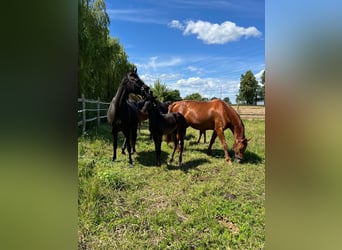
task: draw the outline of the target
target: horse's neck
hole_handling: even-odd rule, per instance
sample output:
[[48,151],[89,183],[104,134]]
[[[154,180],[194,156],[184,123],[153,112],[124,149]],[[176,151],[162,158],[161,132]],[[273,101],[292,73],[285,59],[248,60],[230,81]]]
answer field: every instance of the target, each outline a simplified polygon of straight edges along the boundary
[[235,113],[231,119],[232,130],[235,139],[244,139],[245,137],[245,132],[244,125],[240,117],[236,112],[234,109]]
[[244,139],[245,137],[245,131],[243,122],[239,119],[238,119],[236,123],[233,126],[233,130],[234,138],[237,139]]
[[117,90],[116,94],[114,98],[114,106],[118,108],[122,106],[123,102],[128,99],[128,94],[129,94],[128,92],[123,84],[124,83],[121,83],[118,90]]

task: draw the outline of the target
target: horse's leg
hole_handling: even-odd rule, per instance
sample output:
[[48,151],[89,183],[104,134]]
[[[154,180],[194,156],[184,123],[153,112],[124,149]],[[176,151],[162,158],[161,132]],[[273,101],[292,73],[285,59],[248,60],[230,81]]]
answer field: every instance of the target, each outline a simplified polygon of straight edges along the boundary
[[231,160],[228,153],[228,147],[224,136],[224,132],[222,128],[218,129],[217,130],[217,134],[220,140],[224,150],[225,156],[226,161],[230,164],[231,164]]
[[203,131],[204,138],[204,142],[206,145],[206,130]]
[[113,128],[112,127],[113,142],[113,156],[112,160],[115,161],[116,157],[117,141],[118,136],[118,132]]
[[200,141],[202,135],[202,131],[200,129],[199,133],[199,137],[197,143],[197,144],[201,142]]
[[125,136],[121,149],[122,149],[122,154],[125,154],[126,144],[126,140],[127,140]]
[[211,155],[211,150],[213,143],[214,143],[217,136],[217,134],[215,130],[214,130],[210,141],[207,153],[209,155]]
[[135,145],[136,147],[137,132],[138,128],[136,127],[134,127],[132,131],[132,153],[135,153],[136,151]]
[[161,151],[162,135],[161,136],[153,134],[153,138],[155,146],[156,156],[156,162],[157,166],[160,166],[161,165],[160,160]]
[[132,155],[131,150],[131,134],[129,130],[127,130],[123,131],[123,132],[126,139],[126,145],[129,157],[129,161],[130,167],[133,167]]
[[175,133],[173,136],[172,134],[174,144],[174,148],[170,159],[169,163],[172,163],[174,159],[174,155],[177,148],[178,148],[178,143],[177,136]]
[[180,142],[180,148],[179,161],[178,165],[181,166],[182,164],[182,157],[184,146],[184,138],[185,134],[180,133],[179,137],[180,136],[179,140]]

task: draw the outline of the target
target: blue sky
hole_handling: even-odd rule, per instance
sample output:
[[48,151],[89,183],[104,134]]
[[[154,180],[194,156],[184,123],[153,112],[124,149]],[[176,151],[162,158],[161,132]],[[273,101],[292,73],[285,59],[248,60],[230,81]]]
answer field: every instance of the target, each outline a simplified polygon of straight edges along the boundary
[[139,75],[148,85],[152,86],[157,78],[170,89],[178,89],[182,97],[197,92],[204,97],[211,98],[215,96],[220,98],[229,97],[231,102],[234,103],[239,90],[240,76],[250,69],[259,81],[265,66],[265,2],[257,0],[231,0],[170,0],[166,1],[154,0],[106,0],[107,12],[110,18],[110,35],[119,39],[129,57],[129,61],[137,66]]

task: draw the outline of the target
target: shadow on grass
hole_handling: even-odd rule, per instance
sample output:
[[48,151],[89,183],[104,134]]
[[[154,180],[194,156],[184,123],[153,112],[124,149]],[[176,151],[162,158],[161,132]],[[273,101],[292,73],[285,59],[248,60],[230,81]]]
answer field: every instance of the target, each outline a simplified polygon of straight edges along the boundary
[[[254,153],[247,150],[244,155],[244,159],[242,162],[242,164],[246,163],[253,164],[257,164],[262,163],[263,159],[261,157]],[[224,153],[223,149],[212,149],[211,151],[211,155],[209,156],[207,154],[207,148],[197,149],[193,149],[204,154],[208,156],[208,157],[220,158],[224,159]],[[233,162],[235,159],[233,150],[229,150],[228,153]]]
[[256,164],[262,163],[263,159],[261,157],[254,153],[247,150],[244,155],[244,159],[243,163],[247,163]]
[[175,163],[171,165],[167,165],[167,169],[170,170],[181,170],[186,173],[187,173],[189,169],[193,169],[196,168],[201,165],[205,163],[210,163],[210,161],[206,159],[202,158],[200,159],[196,159],[189,161],[184,162],[183,161],[182,166],[173,165],[177,163],[178,161],[178,159],[175,159],[174,161]]
[[[145,151],[137,152],[135,157],[136,161],[143,165],[143,166],[152,167],[157,167],[156,162],[156,154],[154,150],[152,151]],[[163,151],[161,153],[160,159],[162,164],[165,164],[168,159],[169,155],[169,154]]]

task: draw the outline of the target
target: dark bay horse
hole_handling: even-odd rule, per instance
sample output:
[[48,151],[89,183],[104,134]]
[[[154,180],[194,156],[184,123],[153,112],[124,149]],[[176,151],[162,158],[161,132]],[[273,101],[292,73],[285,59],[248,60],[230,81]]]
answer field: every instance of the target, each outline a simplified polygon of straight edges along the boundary
[[222,100],[218,99],[204,102],[187,100],[175,102],[169,106],[169,112],[180,112],[185,117],[187,124],[193,128],[201,131],[210,130],[214,130],[210,142],[207,153],[210,155],[212,146],[217,136],[219,137],[224,150],[226,161],[231,165],[231,160],[228,153],[228,149],[224,134],[224,130],[228,128],[231,130],[234,136],[234,142],[232,148],[235,153],[236,162],[241,162],[244,157],[244,153],[247,147],[247,142],[250,140],[245,138],[245,130],[244,125],[240,117],[236,111]]
[[150,89],[139,77],[135,68],[133,71],[128,73],[122,80],[117,91],[110,104],[109,108],[107,112],[107,118],[108,122],[112,125],[113,143],[113,162],[116,158],[116,155],[118,132],[122,131],[124,135],[127,140],[127,147],[129,154],[129,162],[132,167],[132,152],[131,147],[135,147],[139,114],[137,105],[133,102],[128,101],[128,95],[132,93],[141,95],[145,97],[149,95]]
[[[140,130],[142,121],[147,120],[148,118],[148,112],[143,112],[142,109],[144,106],[146,101],[145,99],[134,102],[138,108],[139,115],[138,118],[138,129],[140,133]],[[164,114],[168,113],[168,109],[169,105],[173,102],[169,101],[161,102],[159,100],[155,100],[156,104],[156,105],[161,113]],[[122,148],[122,154],[125,154],[126,144],[126,138],[125,138],[122,145],[121,150]],[[135,152],[135,145],[133,145],[132,149],[132,153]],[[153,93],[151,90],[150,93],[153,97]],[[150,139],[152,139],[152,134],[150,134]]]
[[178,166],[181,166],[182,162],[182,155],[184,147],[184,139],[186,132],[187,124],[185,118],[179,112],[175,112],[164,114],[160,111],[158,104],[154,98],[148,98],[141,112],[148,112],[149,120],[149,129],[152,135],[154,141],[156,154],[156,160],[157,166],[160,166],[161,164],[160,160],[162,139],[163,135],[167,135],[171,137],[174,143],[174,147],[170,162],[173,162],[175,152],[180,144],[180,150]]

